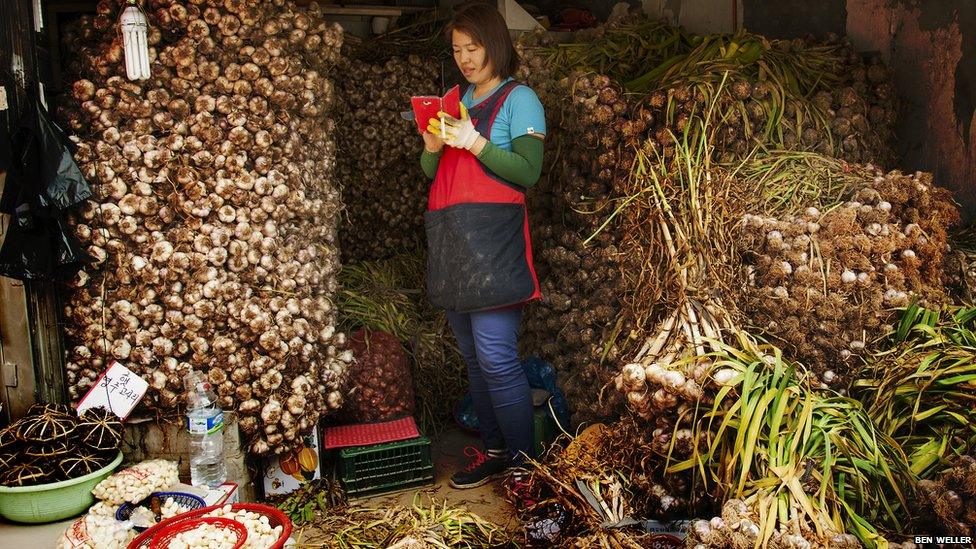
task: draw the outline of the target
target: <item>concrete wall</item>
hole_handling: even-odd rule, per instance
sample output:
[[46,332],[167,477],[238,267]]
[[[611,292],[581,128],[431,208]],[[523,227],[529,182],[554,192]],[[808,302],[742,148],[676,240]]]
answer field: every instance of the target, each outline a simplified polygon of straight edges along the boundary
[[[189,483],[189,437],[183,424],[178,422],[166,423],[147,418],[131,418],[126,422],[122,448],[127,464],[152,459],[164,459],[178,462],[182,481]],[[236,417],[233,412],[225,412],[224,445],[225,458],[227,466],[227,480],[238,484],[239,497],[242,502],[256,501],[259,492],[254,479],[260,480],[260,473],[252,476],[242,444]]]
[[745,10],[743,21],[746,28],[773,38],[787,38],[800,37],[810,34],[820,37],[829,32],[843,35],[845,31],[847,0],[820,0],[816,2],[805,0],[782,0],[775,2],[760,0],[743,0]]
[[939,184],[954,190],[965,220],[970,222],[976,219],[976,71],[976,2],[969,0],[847,0],[847,31],[859,49],[880,51],[893,71],[895,86],[903,103],[898,126],[899,147],[904,169],[933,171]]
[[[635,8],[639,8],[652,17],[664,19],[674,24],[680,25],[693,32],[706,34],[713,33],[728,33],[742,27],[745,0],[629,0],[628,4]],[[602,0],[584,3],[600,18],[605,18],[620,0]]]
[[[589,9],[600,21],[606,20],[618,3],[628,4],[632,9],[642,10],[652,17],[664,19],[674,24],[679,24],[694,32],[705,33],[721,33],[730,32],[742,26],[743,6],[744,0],[595,0],[591,1],[571,0],[527,0],[520,3],[535,5],[542,13],[553,14],[558,13],[561,9],[572,7]],[[458,3],[463,0],[442,0],[440,4],[443,7]]]

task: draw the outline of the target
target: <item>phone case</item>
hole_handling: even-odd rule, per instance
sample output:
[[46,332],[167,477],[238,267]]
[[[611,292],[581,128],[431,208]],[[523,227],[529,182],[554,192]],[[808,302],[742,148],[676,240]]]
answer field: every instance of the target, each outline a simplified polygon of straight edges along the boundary
[[457,84],[446,93],[444,97],[430,96],[415,96],[411,98],[414,115],[418,130],[421,134],[426,130],[429,119],[438,117],[438,113],[442,111],[455,118],[460,118],[460,89]]

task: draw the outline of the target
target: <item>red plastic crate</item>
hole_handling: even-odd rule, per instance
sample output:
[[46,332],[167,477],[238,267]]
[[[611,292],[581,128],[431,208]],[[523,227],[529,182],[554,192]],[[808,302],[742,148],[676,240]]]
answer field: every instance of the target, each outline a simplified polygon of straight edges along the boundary
[[337,426],[325,428],[323,434],[323,447],[328,450],[348,447],[367,446],[417,438],[420,434],[413,416],[390,421],[374,423]]

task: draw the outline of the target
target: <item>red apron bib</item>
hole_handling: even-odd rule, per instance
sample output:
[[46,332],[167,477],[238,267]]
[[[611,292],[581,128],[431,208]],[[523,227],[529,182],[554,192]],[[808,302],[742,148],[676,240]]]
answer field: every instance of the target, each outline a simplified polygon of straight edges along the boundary
[[[541,297],[533,262],[524,190],[489,171],[470,151],[445,146],[429,193],[425,224],[428,242],[427,288],[431,302],[438,307],[463,313],[495,309],[521,304]],[[518,83],[508,82],[493,93],[490,97],[468,111],[479,134],[490,137],[492,125],[504,101]]]

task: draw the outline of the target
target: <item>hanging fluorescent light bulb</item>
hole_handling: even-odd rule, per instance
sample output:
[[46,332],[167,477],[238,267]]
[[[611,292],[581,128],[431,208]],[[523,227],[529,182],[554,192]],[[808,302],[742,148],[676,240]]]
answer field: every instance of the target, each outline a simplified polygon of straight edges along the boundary
[[120,19],[120,26],[123,39],[123,45],[125,57],[127,77],[131,80],[144,80],[150,78],[148,42],[147,36],[148,32],[148,23],[145,15],[136,4],[136,0],[128,0],[128,5],[122,13]]

